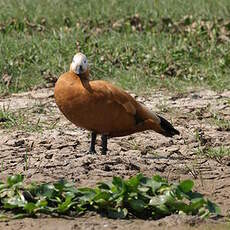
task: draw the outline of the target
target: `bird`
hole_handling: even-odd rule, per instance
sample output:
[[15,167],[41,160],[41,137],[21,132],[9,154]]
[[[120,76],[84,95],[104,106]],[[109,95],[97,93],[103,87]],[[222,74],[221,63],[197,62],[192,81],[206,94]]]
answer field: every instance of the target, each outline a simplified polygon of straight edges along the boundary
[[144,105],[134,99],[130,94],[107,81],[101,80],[90,80],[90,71],[87,57],[82,53],[76,53],[72,60],[69,71],[61,75],[56,82],[54,90],[54,95],[57,106],[67,119],[78,127],[85,129],[91,132],[91,138],[90,147],[88,153],[92,154],[96,153],[95,148],[97,135],[101,135],[101,154],[106,155],[108,149],[107,148],[108,138],[126,136],[137,132],[141,132],[147,130],[152,130],[167,137],[172,137],[181,133],[173,127],[173,125],[164,118],[157,114],[151,111]]

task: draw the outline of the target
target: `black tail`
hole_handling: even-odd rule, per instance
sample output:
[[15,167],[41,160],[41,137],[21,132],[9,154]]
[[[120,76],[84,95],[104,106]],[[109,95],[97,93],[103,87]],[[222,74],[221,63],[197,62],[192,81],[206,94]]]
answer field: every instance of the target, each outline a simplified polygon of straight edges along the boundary
[[161,134],[162,134],[167,137],[173,137],[174,135],[178,135],[181,133],[173,127],[167,120],[160,116],[158,116],[160,119],[160,123],[162,130],[163,130]]

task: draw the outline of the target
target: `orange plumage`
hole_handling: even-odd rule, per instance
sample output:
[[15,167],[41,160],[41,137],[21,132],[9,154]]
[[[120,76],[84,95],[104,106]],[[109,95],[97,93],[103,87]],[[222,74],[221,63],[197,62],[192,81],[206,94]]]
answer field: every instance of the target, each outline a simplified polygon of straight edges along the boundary
[[56,102],[59,108],[66,117],[68,119],[77,126],[93,132],[91,144],[90,152],[95,152],[95,144],[96,134],[101,134],[103,138],[104,144],[102,152],[105,154],[107,149],[107,137],[112,137],[123,136],[146,130],[153,130],[166,136],[172,136],[179,133],[172,125],[163,118],[153,113],[138,102],[126,92],[105,81],[100,80],[90,81],[89,76],[88,64],[85,55],[79,53],[75,55],[69,71],[60,76],[56,84],[54,93]]

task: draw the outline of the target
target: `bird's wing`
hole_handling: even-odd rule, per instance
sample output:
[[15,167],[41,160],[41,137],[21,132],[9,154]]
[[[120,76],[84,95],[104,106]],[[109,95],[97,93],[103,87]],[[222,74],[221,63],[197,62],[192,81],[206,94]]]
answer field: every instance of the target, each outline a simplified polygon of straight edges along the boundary
[[136,114],[136,103],[137,103],[129,94],[122,90],[118,88],[107,82],[103,81],[95,81],[96,84],[96,82],[100,83],[95,85],[96,91],[98,96],[102,94],[104,98],[107,98],[107,100],[114,101],[122,106],[126,111],[126,112],[135,116]]

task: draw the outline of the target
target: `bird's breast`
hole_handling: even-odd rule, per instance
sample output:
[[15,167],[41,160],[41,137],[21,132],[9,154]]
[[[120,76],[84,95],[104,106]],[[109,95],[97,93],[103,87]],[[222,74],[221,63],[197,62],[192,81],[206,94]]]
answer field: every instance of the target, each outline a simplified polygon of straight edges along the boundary
[[88,104],[89,102],[89,98],[84,91],[80,85],[77,81],[65,81],[65,79],[59,79],[55,86],[54,96],[55,96],[56,103],[64,115],[71,121],[76,123],[77,120],[80,120],[85,109],[84,106]]

